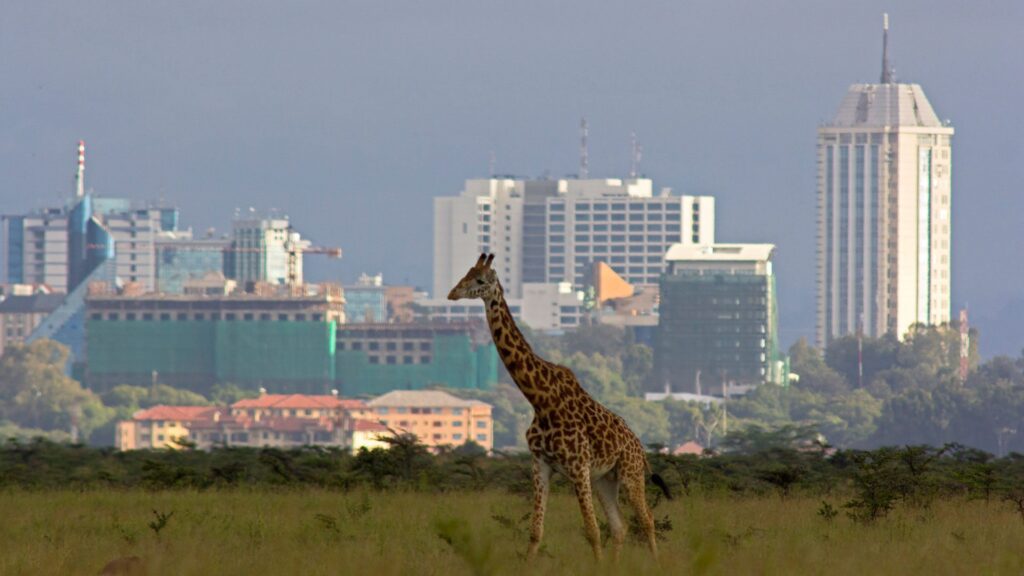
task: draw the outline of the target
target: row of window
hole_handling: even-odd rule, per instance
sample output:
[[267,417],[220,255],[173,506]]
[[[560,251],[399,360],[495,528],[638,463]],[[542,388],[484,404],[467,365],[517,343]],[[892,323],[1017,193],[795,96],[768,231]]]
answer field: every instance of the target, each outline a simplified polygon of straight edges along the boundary
[[[395,365],[399,364],[398,357],[394,355],[381,356],[373,355],[368,355],[368,363],[375,365],[383,364],[390,365]],[[414,356],[408,355],[401,356],[401,364],[415,364],[417,363]],[[419,356],[419,364],[429,364],[431,361],[431,356]]]
[[[371,340],[367,342],[357,341],[348,342],[342,341],[337,341],[337,346],[338,350],[345,350],[360,351],[364,350],[375,351],[383,350],[388,351],[399,351],[399,343],[394,341],[387,341],[383,342]],[[411,352],[417,350],[424,352],[428,352],[432,350],[432,342],[428,341],[422,341],[418,343],[407,341],[401,343],[400,349],[405,352]]]
[[[128,312],[123,313],[111,312],[106,314],[106,320],[120,320],[133,321],[137,320],[150,321],[158,319],[162,321],[169,321],[173,319],[178,321],[197,320],[222,320],[269,321],[273,320],[282,321],[307,321],[305,320],[320,321],[324,318],[322,313],[307,314],[303,313],[290,314],[252,313],[203,313],[199,312],[193,313],[180,312],[175,314],[167,313],[154,313],[146,312],[142,313]],[[91,320],[104,320],[104,314],[100,312],[94,312],[89,315]]]
[[[460,420],[454,420],[449,423],[450,426],[460,428],[464,425],[464,421]],[[476,428],[481,429],[485,429],[488,427],[486,422],[479,419],[476,423]],[[410,426],[410,422],[406,420],[399,420],[396,424],[400,427],[406,428]],[[435,428],[440,428],[444,426],[446,422],[440,421],[432,421],[431,426]],[[381,424],[388,426],[390,422],[387,420],[380,420]],[[419,422],[412,422],[411,425],[421,424]],[[425,425],[427,423],[421,423]]]

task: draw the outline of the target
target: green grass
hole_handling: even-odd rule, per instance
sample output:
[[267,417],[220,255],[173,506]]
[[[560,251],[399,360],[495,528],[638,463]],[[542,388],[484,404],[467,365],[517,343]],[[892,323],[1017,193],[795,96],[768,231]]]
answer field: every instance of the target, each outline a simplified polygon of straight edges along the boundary
[[[239,489],[219,492],[28,492],[16,490],[0,492],[0,575],[95,574],[109,559],[132,554],[143,558],[151,574],[200,575],[223,574],[430,574],[523,574],[528,524],[520,519],[531,510],[524,497],[492,492],[447,494],[399,493],[270,492]],[[628,544],[619,563],[594,564],[584,538],[575,499],[560,493],[551,498],[544,553],[531,572],[541,574],[905,574],[1024,574],[1024,523],[1008,503],[956,500],[938,501],[928,510],[899,509],[872,525],[854,524],[842,512],[830,522],[818,516],[821,498],[766,498],[686,497],[657,506],[655,516],[670,518],[674,528],[664,533],[659,567],[641,545]],[[171,515],[157,535],[155,511]],[[838,509],[841,499],[829,499]]]

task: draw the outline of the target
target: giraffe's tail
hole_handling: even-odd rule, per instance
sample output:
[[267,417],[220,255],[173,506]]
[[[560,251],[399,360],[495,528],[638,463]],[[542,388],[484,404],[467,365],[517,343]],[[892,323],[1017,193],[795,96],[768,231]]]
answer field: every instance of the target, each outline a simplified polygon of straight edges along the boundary
[[655,485],[661,489],[664,495],[667,500],[673,500],[669,487],[663,478],[657,473],[653,473],[651,476],[651,480]]

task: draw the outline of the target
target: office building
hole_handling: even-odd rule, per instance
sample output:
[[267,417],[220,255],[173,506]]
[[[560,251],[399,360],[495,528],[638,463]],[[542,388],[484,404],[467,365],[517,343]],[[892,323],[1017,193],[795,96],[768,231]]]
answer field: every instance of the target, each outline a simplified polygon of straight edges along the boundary
[[940,324],[950,321],[951,221],[951,139],[954,129],[937,115],[919,84],[897,83],[887,60],[887,22],[882,71],[879,83],[851,85],[831,122],[818,128],[818,341],[823,347],[833,338],[860,332],[873,337],[891,333],[901,338],[913,324]]
[[264,282],[274,284],[301,284],[303,279],[302,268],[302,249],[308,242],[302,240],[299,234],[293,230],[288,218],[263,218],[251,213],[244,217],[236,217],[233,223],[231,242],[226,258],[225,272],[228,277],[237,281],[244,287],[256,282]]
[[709,244],[714,242],[714,198],[707,196],[675,196],[668,188],[654,194],[652,181],[646,178],[530,180],[506,178],[468,180],[460,196],[434,198],[434,298],[442,298],[476,260],[480,253],[493,252],[496,256],[494,263],[508,298],[523,298],[525,285],[569,283],[578,287],[589,283],[591,266],[604,261],[631,284],[656,284],[664,268],[663,256],[671,244]]
[[702,246],[676,244],[665,255],[668,269],[662,278],[660,288],[659,320],[655,348],[655,372],[659,380],[655,389],[701,394],[703,390],[721,388],[723,384],[756,385],[768,382],[783,384],[788,381],[785,360],[780,356],[777,329],[776,281],[772,266],[773,244],[717,244]]

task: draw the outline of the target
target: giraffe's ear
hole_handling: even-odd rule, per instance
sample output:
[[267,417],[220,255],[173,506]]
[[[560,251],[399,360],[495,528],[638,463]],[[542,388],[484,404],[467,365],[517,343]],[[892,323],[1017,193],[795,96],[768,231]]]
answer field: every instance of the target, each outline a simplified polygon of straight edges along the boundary
[[484,264],[486,268],[490,268],[491,265],[495,255],[493,253],[487,256],[485,264]]
[[487,255],[483,253],[482,253],[478,259],[474,267],[478,268],[484,265],[485,259],[486,261]]

